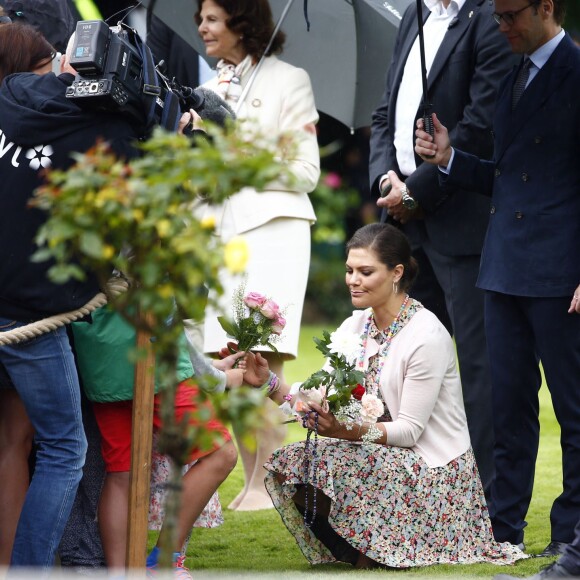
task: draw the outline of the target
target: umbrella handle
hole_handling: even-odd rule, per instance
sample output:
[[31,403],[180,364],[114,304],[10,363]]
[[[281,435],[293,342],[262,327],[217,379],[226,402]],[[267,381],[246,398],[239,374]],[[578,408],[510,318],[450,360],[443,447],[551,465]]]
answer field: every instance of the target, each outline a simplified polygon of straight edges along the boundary
[[[428,103],[423,105],[423,112],[422,116],[423,124],[424,131],[428,133],[434,141],[434,135],[435,133],[434,128],[433,117],[432,119],[433,112],[431,104]],[[422,155],[423,158],[430,159],[436,155]]]

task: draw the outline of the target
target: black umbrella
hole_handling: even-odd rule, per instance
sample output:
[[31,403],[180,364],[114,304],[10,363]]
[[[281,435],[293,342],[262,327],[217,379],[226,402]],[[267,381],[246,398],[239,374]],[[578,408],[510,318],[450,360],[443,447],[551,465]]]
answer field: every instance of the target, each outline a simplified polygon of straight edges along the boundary
[[[372,112],[377,105],[384,87],[384,78],[391,56],[399,23],[406,8],[414,0],[310,0],[307,5],[309,31],[305,19],[304,2],[289,0],[269,0],[275,20],[281,24],[281,28],[286,34],[286,43],[280,59],[307,70],[311,79],[317,108],[353,129],[370,125]],[[153,7],[153,13],[205,57],[205,48],[197,32],[197,28],[193,20],[194,5],[191,0],[143,0],[144,5]]]

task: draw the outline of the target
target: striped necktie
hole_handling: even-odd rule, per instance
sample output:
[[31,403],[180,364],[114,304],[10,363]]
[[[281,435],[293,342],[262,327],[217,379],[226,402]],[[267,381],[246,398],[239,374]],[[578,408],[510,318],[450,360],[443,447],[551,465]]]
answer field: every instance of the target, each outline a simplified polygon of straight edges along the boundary
[[532,64],[532,60],[525,56],[523,64],[518,74],[513,87],[512,100],[512,110],[514,110],[526,87],[530,72],[530,68]]

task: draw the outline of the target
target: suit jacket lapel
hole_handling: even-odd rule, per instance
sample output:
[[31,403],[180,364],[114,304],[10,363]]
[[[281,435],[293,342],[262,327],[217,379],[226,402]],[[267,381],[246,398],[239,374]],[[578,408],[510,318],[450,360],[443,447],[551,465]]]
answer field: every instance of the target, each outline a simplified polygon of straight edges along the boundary
[[[470,25],[474,14],[479,10],[482,0],[466,0],[457,17],[457,23],[447,31],[437,52],[428,75],[428,88],[432,85],[446,65],[447,60],[454,48]],[[424,6],[424,12],[429,10]]]
[[496,155],[496,161],[499,160],[509,145],[539,108],[543,106],[545,102],[565,79],[569,70],[566,57],[569,48],[566,36],[560,43],[545,65],[539,71],[525,90],[514,111],[511,111],[511,96],[514,82],[519,66],[510,76],[503,98],[498,106],[497,114],[500,119],[512,119],[507,124],[505,133],[499,140],[499,150]]

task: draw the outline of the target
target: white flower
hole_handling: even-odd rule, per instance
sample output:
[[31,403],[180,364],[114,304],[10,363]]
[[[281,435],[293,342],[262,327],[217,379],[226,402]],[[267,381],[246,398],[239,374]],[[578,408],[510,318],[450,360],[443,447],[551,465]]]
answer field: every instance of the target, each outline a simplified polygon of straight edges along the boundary
[[361,415],[364,420],[375,422],[384,412],[384,405],[376,396],[371,394],[366,393],[362,396],[361,403],[362,408],[361,411]]
[[336,330],[330,336],[331,341],[328,347],[331,353],[344,356],[348,363],[354,364],[356,361],[361,349],[361,340],[359,335],[355,333],[345,332],[346,331]]

